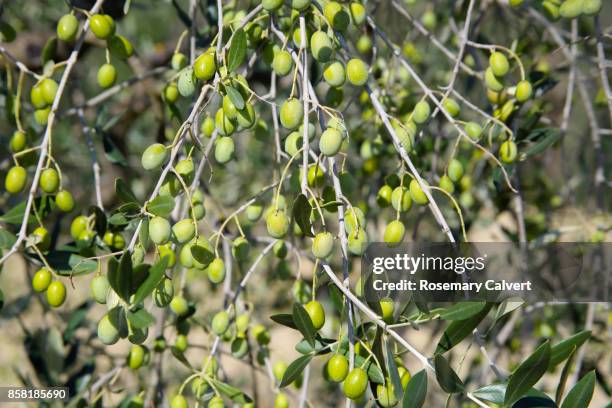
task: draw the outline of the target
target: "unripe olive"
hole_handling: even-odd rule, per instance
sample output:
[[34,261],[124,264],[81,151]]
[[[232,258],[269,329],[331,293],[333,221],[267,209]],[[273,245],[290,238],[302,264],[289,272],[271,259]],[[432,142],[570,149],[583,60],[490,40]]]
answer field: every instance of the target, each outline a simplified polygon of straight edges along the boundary
[[368,380],[367,374],[364,369],[358,367],[349,372],[345,380],[343,387],[344,394],[349,398],[355,400],[360,398],[365,392],[367,386]]
[[597,15],[600,11],[602,7],[602,0],[583,0],[582,5],[582,13],[586,15],[591,16]]
[[208,265],[207,270],[208,277],[211,282],[215,284],[218,284],[224,281],[226,274],[224,261],[220,258],[216,258]]
[[219,336],[223,335],[228,329],[230,320],[229,315],[226,311],[219,311],[213,318],[211,324],[212,329],[215,334]]
[[379,190],[377,193],[376,199],[377,203],[380,207],[385,208],[391,205],[393,190],[389,185],[383,185]]
[[159,245],[157,248],[159,255],[159,259],[167,258],[167,268],[171,268],[175,265],[176,261],[176,256],[174,251],[172,248],[171,244],[168,243],[164,245]]
[[365,230],[361,228],[359,228],[348,234],[348,249],[351,254],[358,256],[362,255],[365,251],[366,247],[368,243],[368,236]]
[[215,56],[214,52],[206,52],[201,55],[194,61],[194,65],[193,70],[195,77],[203,81],[207,81],[213,78],[215,74],[216,70],[216,65]]
[[78,30],[79,24],[77,19],[74,15],[70,14],[66,14],[59,19],[57,26],[57,35],[60,40],[68,42],[71,42],[75,40]]
[[293,61],[291,56],[289,52],[284,50],[280,50],[275,53],[272,63],[272,68],[277,75],[282,76],[289,74],[293,67]]
[[435,12],[431,10],[426,10],[423,14],[421,18],[421,21],[425,27],[429,30],[433,30],[436,28],[437,22],[437,18]]
[[558,0],[545,0],[542,2],[542,6],[548,18],[554,21],[557,21],[560,17],[559,7],[559,3]]
[[143,365],[146,350],[143,346],[139,345],[133,345],[130,350],[128,357],[128,364],[130,368],[135,370],[139,368]]
[[321,187],[324,182],[324,174],[322,168],[316,164],[314,164],[309,166],[307,177],[307,182],[310,187]]
[[560,5],[559,12],[560,16],[564,18],[571,19],[578,17],[582,12],[583,0],[566,0]]
[[112,35],[107,41],[107,46],[110,52],[114,55],[121,59],[127,59],[132,56],[134,51],[133,47],[131,43],[128,39],[121,35]]
[[399,375],[403,390],[404,389],[405,390],[410,380],[411,376],[410,371],[404,367],[400,365],[398,368],[398,375]]
[[21,166],[17,165],[12,167],[7,173],[5,180],[5,190],[11,194],[16,194],[22,191],[25,187],[26,182],[27,178],[27,173],[25,168]]
[[153,293],[153,297],[155,302],[158,307],[166,307],[172,300],[174,296],[174,288],[171,280],[164,277],[155,289]]
[[285,101],[281,106],[279,114],[282,126],[288,129],[294,129],[298,127],[303,120],[304,114],[303,106],[300,101],[294,98],[292,98]]
[[362,54],[366,54],[371,52],[372,50],[373,44],[371,39],[369,35],[361,35],[357,41],[356,46],[357,50]]
[[82,215],[78,216],[72,221],[70,229],[70,233],[73,239],[77,239],[80,234],[87,229],[88,224],[88,220],[86,216]]
[[46,268],[40,268],[34,275],[32,279],[32,286],[33,290],[40,293],[46,291],[49,286],[52,280],[52,275],[50,271]]
[[381,311],[380,315],[384,321],[388,324],[391,324],[393,320],[393,316],[394,306],[393,300],[386,298],[388,299],[382,299],[379,303]]
[[408,152],[412,150],[415,143],[415,137],[417,129],[414,121],[410,121],[409,123],[404,126],[394,126],[394,130],[401,146]]
[[333,49],[332,41],[328,35],[323,31],[320,30],[313,33],[310,40],[310,45],[313,57],[319,62],[324,63],[328,61],[331,57]]
[[267,329],[261,324],[257,324],[252,327],[251,332],[253,336],[257,341],[260,345],[265,345],[269,344],[270,340],[270,335]]
[[288,253],[288,248],[284,240],[278,240],[275,244],[273,248],[273,251],[276,257],[280,259],[285,259]]
[[450,179],[454,182],[458,182],[462,177],[464,173],[464,171],[463,166],[459,160],[455,159],[451,159],[448,166],[447,173]]
[[342,5],[335,1],[330,1],[325,5],[324,10],[324,15],[328,22],[330,23],[334,30],[345,31],[350,23],[350,16],[342,6]]
[[239,315],[238,315],[235,320],[236,330],[238,333],[245,333],[248,328],[249,323],[250,321],[250,317],[248,313],[243,313]]
[[36,227],[32,233],[33,238],[37,238],[39,242],[35,245],[42,251],[46,251],[48,250],[50,246],[51,238],[47,230],[43,227]]
[[302,134],[296,131],[290,133],[285,140],[284,145],[284,151],[292,157],[296,155],[299,150],[302,146],[303,141]]
[[215,122],[213,118],[208,115],[207,115],[202,122],[201,126],[200,127],[201,132],[209,139],[212,135],[215,129]]
[[322,306],[318,301],[313,300],[308,302],[304,307],[310,317],[314,328],[318,330],[322,328],[325,322],[325,312]]
[[186,408],[189,406],[185,397],[181,395],[175,395],[172,399],[170,405],[171,408]]
[[124,248],[125,246],[125,240],[122,235],[118,232],[114,233],[116,232],[107,231],[104,235],[103,240],[110,248],[120,250]]
[[35,109],[41,109],[46,107],[47,103],[44,98],[42,94],[42,89],[40,85],[41,84],[36,84],[31,88],[30,93],[30,100]]
[[50,78],[45,78],[40,82],[39,86],[41,90],[41,94],[45,102],[49,105],[53,103],[58,90],[58,86],[57,82]]
[[172,232],[175,240],[180,244],[186,243],[192,239],[195,235],[196,230],[195,225],[192,219],[190,218],[181,220],[174,224],[172,228]]
[[36,123],[42,126],[46,125],[48,121],[48,117],[50,113],[50,107],[45,107],[47,108],[40,109],[36,109],[34,112],[34,118]]
[[248,206],[245,212],[246,217],[249,221],[254,222],[258,221],[260,219],[263,212],[263,208],[261,204],[256,203]]
[[492,67],[490,67],[486,69],[485,74],[485,82],[488,89],[495,92],[499,92],[503,90],[504,89],[504,85],[498,77],[496,77],[491,68]]
[[283,4],[285,0],[262,0],[261,2],[264,9],[268,11],[275,11],[279,9]]
[[97,73],[97,80],[100,87],[105,89],[111,87],[115,83],[117,76],[116,68],[111,64],[107,63],[102,65],[99,69]]
[[54,281],[49,284],[47,291],[47,300],[50,306],[55,307],[60,307],[64,302],[66,298],[66,289],[64,284],[60,281]]
[[377,402],[381,407],[386,408],[395,406],[398,402],[397,398],[394,391],[393,386],[388,380],[386,385],[378,384],[376,388],[376,392]]
[[272,370],[273,374],[277,381],[281,381],[288,367],[286,363],[284,361],[280,360],[276,362],[275,362],[272,368]]
[[188,313],[189,309],[189,306],[187,300],[183,297],[179,295],[177,295],[171,300],[170,305],[171,310],[178,316],[182,316]]
[[359,25],[363,24],[365,22],[366,18],[366,12],[365,7],[361,4],[355,1],[349,5],[349,7],[350,13],[354,24]]
[[165,244],[170,238],[172,230],[170,224],[168,220],[162,217],[157,216],[150,219],[149,224],[149,237],[155,244],[160,245]]
[[178,78],[177,85],[179,93],[184,97],[188,97],[192,95],[195,91],[196,83],[196,78],[193,70],[191,67],[187,67],[180,72]]
[[74,200],[72,195],[69,191],[65,190],[61,190],[56,194],[55,198],[55,202],[57,206],[61,211],[66,212],[71,212],[74,208]]
[[222,137],[218,138],[215,144],[215,150],[214,152],[215,160],[221,164],[224,164],[228,162],[233,158],[235,149],[235,145],[233,139],[227,136]]
[[504,163],[509,164],[513,163],[516,160],[518,152],[515,142],[511,140],[508,140],[503,142],[500,146],[499,151],[500,160]]
[[409,211],[412,206],[412,200],[409,193],[408,189],[406,187],[398,186],[393,190],[391,198],[391,202],[393,207],[396,211],[403,212]]
[[428,204],[429,200],[427,196],[416,179],[412,179],[409,186],[410,193],[413,200],[418,204],[423,205]]
[[110,285],[108,280],[105,275],[100,275],[93,278],[90,284],[90,288],[91,294],[94,300],[98,303],[102,304],[106,304],[108,295],[110,290]]
[[343,355],[339,354],[335,354],[335,355],[331,357],[327,363],[326,369],[330,380],[334,382],[342,382],[346,377],[348,373],[349,365],[347,358]]
[[186,55],[180,52],[175,52],[172,57],[171,60],[171,65],[174,70],[178,71],[182,69],[186,66],[188,61]]
[[483,130],[481,126],[477,123],[473,122],[469,122],[465,124],[465,131],[466,133],[471,139],[476,141],[476,140],[480,139]]
[[284,238],[288,232],[289,226],[289,220],[284,210],[277,209],[270,212],[266,217],[266,225],[268,234],[274,238]]
[[443,105],[445,110],[449,113],[451,117],[457,117],[459,114],[461,109],[459,104],[458,103],[458,102],[453,99],[445,99]]
[[10,141],[10,148],[13,153],[16,153],[21,151],[25,149],[27,142],[27,137],[25,132],[17,130],[13,134]]
[[413,112],[412,119],[415,123],[419,125],[424,123],[428,120],[431,113],[431,109],[429,104],[426,100],[422,100],[417,103],[414,108]]
[[389,243],[399,243],[403,240],[405,233],[405,227],[403,223],[399,220],[395,220],[386,225],[384,236],[384,242]]
[[274,408],[288,408],[289,406],[289,400],[286,394],[282,392],[280,392],[275,396]]
[[223,96],[222,105],[224,116],[232,120],[236,118],[237,113],[237,109],[231,99],[228,95]]
[[107,39],[113,35],[115,31],[115,24],[113,18],[108,15],[96,14],[91,17],[90,22],[90,29],[95,36],[99,39]]
[[449,176],[445,174],[440,179],[439,183],[439,187],[441,188],[448,193],[451,194],[453,193],[455,188],[453,182],[449,177]]
[[504,77],[508,73],[509,69],[509,64],[508,60],[504,54],[496,51],[491,54],[489,58],[489,62],[491,70],[494,75],[499,78]]
[[346,75],[349,82],[353,85],[358,86],[362,86],[366,84],[368,80],[368,68],[366,64],[362,60],[357,58],[353,58],[348,61],[346,67]]
[[164,89],[163,92],[163,96],[166,101],[171,104],[177,101],[179,96],[179,92],[176,83],[172,82],[173,83],[169,83]]
[[335,87],[339,87],[343,85],[346,79],[346,74],[344,66],[342,62],[338,60],[336,60],[327,64],[323,72],[323,76],[325,80],[330,86]]
[[522,102],[524,102],[530,99],[532,95],[533,91],[531,83],[527,80],[524,80],[519,82],[516,88],[516,97],[517,101]]
[[345,228],[346,232],[350,234],[353,231],[358,228],[365,228],[366,221],[365,216],[362,210],[358,207],[350,207],[345,210],[344,216]]
[[145,170],[152,170],[158,168],[163,165],[166,161],[168,157],[167,149],[164,145],[159,143],[155,143],[147,147],[143,153],[141,159],[141,164]]
[[236,129],[236,125],[234,121],[226,115],[224,109],[220,107],[217,111],[215,115],[215,125],[217,130],[220,134],[224,136],[228,136],[232,134]]
[[115,343],[120,339],[119,330],[116,326],[116,322],[114,323],[111,319],[110,313],[106,313],[99,322],[97,328],[97,333],[98,337],[103,344],[107,345],[111,345]]
[[319,148],[321,152],[325,155],[329,157],[336,155],[339,151],[341,147],[342,143],[342,137],[341,133],[337,130],[333,128],[327,128],[322,134],[319,141]]
[[333,251],[334,243],[334,239],[331,233],[327,232],[321,232],[316,235],[313,240],[312,245],[312,252],[315,257],[320,259],[324,259],[331,255]]
[[180,334],[176,337],[174,344],[174,349],[179,352],[181,353],[185,352],[188,347],[188,343],[186,335]]
[[53,168],[48,168],[43,170],[40,177],[39,184],[42,190],[47,193],[52,194],[58,189],[59,185],[59,176],[57,171]]

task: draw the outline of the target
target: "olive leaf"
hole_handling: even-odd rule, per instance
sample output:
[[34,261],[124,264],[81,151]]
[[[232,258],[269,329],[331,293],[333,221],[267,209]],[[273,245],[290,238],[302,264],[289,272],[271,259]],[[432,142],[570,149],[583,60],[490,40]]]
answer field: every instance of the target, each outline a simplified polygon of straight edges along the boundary
[[243,62],[246,56],[247,46],[247,39],[246,34],[242,28],[234,32],[228,54],[227,68],[229,72],[235,71]]
[[233,87],[228,85],[225,88],[227,95],[230,99],[233,104],[236,108],[236,109],[240,110],[244,109],[245,105],[245,103],[243,98],[239,91],[238,91],[234,88]]
[[242,405],[252,402],[252,400],[249,396],[245,394],[239,389],[228,384],[212,378],[208,380],[214,388],[222,394],[226,396],[236,403]]
[[120,178],[115,179],[115,191],[119,199],[125,203],[138,203],[138,200],[125,181]]
[[149,269],[148,275],[142,284],[137,288],[132,304],[138,305],[141,302],[157,287],[164,275],[168,262],[168,257],[163,257],[154,265]]
[[446,352],[458,344],[469,335],[473,332],[473,331],[487,315],[493,303],[486,303],[484,308],[481,311],[469,318],[464,320],[453,320],[447,327],[438,343],[435,353],[438,354]]
[[421,408],[424,404],[427,393],[427,374],[425,370],[422,370],[417,373],[409,380],[408,384],[404,393],[404,397],[402,403],[402,408]]
[[596,377],[594,369],[582,377],[583,378],[571,389],[560,408],[584,408],[588,407],[593,395]]
[[146,310],[143,307],[135,311],[127,311],[127,319],[130,323],[133,328],[138,329],[142,329],[151,326],[155,321],[155,317]]
[[287,368],[279,385],[279,387],[283,388],[292,383],[297,379],[303,371],[305,367],[309,364],[313,357],[312,355],[306,355],[298,358],[291,363]]
[[314,237],[310,221],[311,211],[312,213],[312,207],[306,196],[303,194],[298,195],[293,204],[292,211],[292,215],[298,225],[300,229],[306,236],[310,237]]
[[552,345],[550,356],[550,360],[548,364],[548,369],[552,369],[560,363],[569,357],[575,348],[579,348],[589,339],[591,335],[591,331],[587,330],[579,332],[568,338],[561,341],[553,346]]
[[469,302],[460,302],[455,304],[449,308],[443,310],[440,314],[440,318],[446,320],[464,320],[469,318],[477,314],[483,310],[486,306],[486,302],[471,301]]
[[147,211],[157,216],[165,217],[172,212],[175,206],[175,201],[173,197],[168,195],[159,195],[146,204]]
[[448,362],[440,353],[434,356],[434,363],[436,378],[441,388],[446,392],[451,394],[456,393],[463,392],[465,388],[464,384],[455,372],[450,366]]
[[277,323],[293,329],[298,330],[297,326],[294,321],[293,316],[290,314],[278,314],[270,316],[270,319]]
[[526,393],[545,373],[549,364],[551,353],[551,348],[548,340],[540,346],[522,363],[515,370],[510,377],[508,383],[504,399],[504,404],[509,405],[516,401]]
[[17,239],[17,237],[13,234],[5,229],[0,229],[0,248],[3,249],[7,249],[13,246]]
[[295,324],[297,328],[304,337],[309,344],[314,347],[315,343],[315,332],[316,332],[311,319],[307,311],[298,303],[294,303],[292,316]]

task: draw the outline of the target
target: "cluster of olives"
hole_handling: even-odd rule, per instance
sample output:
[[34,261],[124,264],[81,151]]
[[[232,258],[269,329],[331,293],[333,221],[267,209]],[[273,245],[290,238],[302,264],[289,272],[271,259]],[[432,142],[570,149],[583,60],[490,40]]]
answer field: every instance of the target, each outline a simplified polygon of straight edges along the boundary
[[46,292],[46,297],[50,306],[55,307],[60,307],[65,302],[66,296],[66,288],[63,282],[59,280],[53,280],[53,276],[50,270],[46,268],[40,268],[34,275],[32,279],[32,287],[34,291],[39,293]]
[[[559,18],[572,19],[576,18],[582,15],[589,16],[594,16],[598,14],[602,7],[602,0],[544,0],[541,4],[541,6],[551,20],[558,20]],[[510,5],[517,7],[523,4],[524,0],[510,0]]]

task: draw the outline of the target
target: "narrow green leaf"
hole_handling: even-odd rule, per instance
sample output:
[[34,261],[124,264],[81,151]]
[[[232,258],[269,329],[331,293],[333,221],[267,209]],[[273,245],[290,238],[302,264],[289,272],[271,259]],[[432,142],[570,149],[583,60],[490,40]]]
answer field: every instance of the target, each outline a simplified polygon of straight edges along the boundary
[[13,246],[17,239],[17,238],[14,234],[7,230],[3,228],[0,228],[0,248],[3,249],[8,249]]
[[310,317],[306,310],[298,303],[294,303],[292,316],[295,324],[300,332],[304,337],[309,344],[314,347],[315,343],[315,330]]
[[584,408],[588,407],[593,395],[596,377],[594,369],[582,377],[583,378],[571,389],[560,408]]
[[310,219],[312,208],[307,198],[304,194],[300,194],[296,199],[293,204],[292,211],[292,215],[301,230],[306,236],[313,237],[312,229]]
[[305,340],[301,340],[295,347],[296,351],[302,354],[313,354],[322,355],[330,353],[332,351],[332,347],[327,347],[336,340],[328,339],[318,338],[314,340],[316,345],[312,346]]
[[119,226],[128,224],[129,222],[128,220],[123,213],[119,212],[112,214],[111,216],[108,220],[108,223],[112,225]]
[[128,163],[125,156],[118,147],[107,132],[100,131],[99,134],[101,134],[105,156],[109,162],[123,167],[127,167]]
[[483,310],[487,306],[486,302],[481,302],[472,301],[468,302],[461,302],[457,303],[450,307],[444,310],[440,313],[440,317],[445,320],[465,320],[477,314]]
[[505,315],[513,311],[523,305],[524,301],[519,298],[515,297],[513,298],[508,298],[501,302],[497,309],[494,320],[496,321]]
[[292,383],[298,378],[303,371],[305,367],[309,364],[312,358],[312,355],[306,355],[302,356],[295,360],[289,365],[284,374],[279,387],[283,388]]
[[535,384],[536,384],[546,371],[550,360],[551,352],[550,343],[547,341],[540,346],[524,361],[515,370],[510,377],[508,383],[504,399],[504,404],[509,405],[525,395],[526,392]]
[[558,384],[556,391],[555,397],[555,401],[558,406],[560,406],[563,396],[565,392],[565,386],[570,373],[573,362],[575,355],[576,350],[575,346],[572,352],[564,365],[561,375],[559,379]]
[[234,32],[230,47],[228,54],[227,68],[229,72],[235,71],[243,62],[246,56],[247,46],[247,38],[245,33],[243,29],[240,29]]
[[451,322],[447,327],[438,343],[435,354],[443,353],[449,350],[459,343],[473,332],[473,331],[487,315],[493,303],[487,303],[481,311],[469,318],[464,320],[456,320]]
[[107,269],[107,277],[110,285],[114,292],[119,295],[120,290],[120,286],[119,263],[117,259],[113,257],[110,257],[108,262]]
[[[476,397],[482,400],[488,401],[498,405],[503,405],[504,401],[505,394],[507,387],[508,383],[497,383],[495,384],[487,385],[475,390],[472,394]],[[538,390],[532,388],[526,392],[525,396],[530,397],[538,398],[540,400],[546,399],[554,404],[554,402],[544,393]]]
[[164,217],[170,214],[173,210],[175,206],[175,201],[172,196],[164,195],[159,195],[155,198],[147,203],[146,207],[147,211],[155,215],[159,216]]
[[401,401],[403,394],[403,389],[400,377],[399,376],[398,369],[393,353],[393,343],[390,343],[385,337],[383,344],[385,351],[385,363],[387,370],[387,372],[393,386],[393,390],[396,398]]
[[277,323],[282,325],[293,329],[298,330],[297,326],[295,323],[291,314],[278,314],[270,316],[270,319]]
[[41,55],[41,59],[42,65],[45,65],[48,61],[55,60],[56,50],[57,52],[57,47],[58,41],[56,36],[51,36],[47,41],[42,50]]
[[125,251],[121,257],[119,261],[118,274],[118,286],[119,292],[116,293],[127,302],[131,294],[132,286],[132,264],[131,255],[129,251]]
[[206,267],[215,259],[214,253],[211,248],[196,244],[192,246],[190,250],[192,255],[196,261],[202,264]]
[[540,140],[534,145],[529,148],[522,153],[526,157],[534,156],[542,152],[559,140],[562,136],[561,132],[557,129],[547,128],[543,134],[541,129],[537,129],[533,132],[540,132],[538,136]]
[[166,271],[168,261],[168,257],[163,257],[154,265],[150,268],[149,273],[147,277],[144,281],[138,288],[135,295],[133,303],[137,305],[141,302],[157,287],[164,275],[165,269]]
[[210,379],[210,381],[216,390],[217,390],[222,394],[226,396],[238,404],[243,405],[252,402],[252,399],[248,395],[244,394],[241,390],[226,383],[220,381],[216,379]]
[[244,99],[243,98],[239,91],[238,91],[234,88],[230,86],[226,86],[225,88],[227,95],[236,108],[236,109],[240,110],[244,109],[245,105]]
[[455,393],[464,392],[465,387],[462,381],[451,367],[448,362],[440,353],[434,356],[434,363],[436,378],[439,384],[444,391],[451,394]]
[[552,369],[560,363],[569,357],[575,347],[577,349],[581,347],[590,337],[591,331],[586,330],[577,333],[570,337],[561,341],[553,346],[551,349],[551,355],[549,364],[547,369]]
[[412,377],[408,383],[407,387],[404,393],[404,397],[402,403],[402,408],[421,408],[425,401],[427,393],[427,374],[425,370],[421,370]]

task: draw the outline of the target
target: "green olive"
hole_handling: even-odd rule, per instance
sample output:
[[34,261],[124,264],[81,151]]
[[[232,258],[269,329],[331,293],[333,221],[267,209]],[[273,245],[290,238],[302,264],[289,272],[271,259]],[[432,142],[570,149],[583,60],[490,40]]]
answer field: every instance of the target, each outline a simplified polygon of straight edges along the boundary
[[235,258],[239,260],[245,260],[248,256],[250,250],[250,246],[249,242],[245,237],[239,236],[232,243],[232,253]]
[[410,194],[414,202],[420,205],[424,205],[429,203],[429,199],[416,179],[412,179],[409,186]]
[[41,90],[41,94],[45,102],[50,105],[54,102],[56,94],[57,94],[58,86],[57,82],[50,78],[46,78],[41,81],[39,85]]
[[230,319],[229,314],[225,311],[221,311],[214,315],[211,324],[212,329],[215,334],[219,336],[223,335],[229,327]]
[[499,155],[502,162],[507,164],[511,164],[516,160],[518,153],[517,147],[515,143],[511,140],[507,140],[500,145],[499,151]]
[[482,134],[483,130],[481,126],[477,123],[473,122],[469,122],[465,124],[465,131],[470,138],[475,141],[479,140]]
[[355,400],[359,399],[365,392],[368,382],[368,378],[367,374],[364,369],[360,368],[355,368],[349,372],[345,380],[343,387],[344,394],[349,398]]
[[190,67],[187,67],[180,72],[178,78],[177,83],[177,87],[180,95],[184,97],[188,97],[194,94],[196,87],[196,78],[194,74],[194,70]]
[[447,173],[449,177],[453,182],[457,182],[463,177],[464,171],[462,163],[458,160],[453,158],[454,159],[451,159],[448,166]]
[[321,232],[316,235],[313,240],[312,245],[312,252],[315,257],[320,259],[324,259],[330,256],[333,251],[334,247],[334,239],[331,233],[327,232]]
[[171,229],[170,222],[166,219],[162,217],[157,216],[150,219],[148,228],[149,232],[149,237],[155,244],[160,245],[165,244],[170,238],[172,230]]
[[32,288],[37,292],[42,292],[46,291],[50,284],[52,280],[52,275],[50,271],[46,268],[40,268],[34,275],[32,279]]
[[353,58],[348,61],[346,67],[346,76],[349,82],[353,85],[358,86],[362,86],[366,84],[368,80],[368,68],[366,64],[362,60],[357,58]]
[[98,85],[102,88],[106,89],[112,86],[116,81],[117,77],[117,73],[116,69],[112,64],[106,63],[101,66],[98,71],[97,76]]
[[255,125],[256,119],[256,114],[252,104],[247,102],[244,108],[237,111],[236,121],[241,128],[246,129],[251,129]]
[[134,51],[133,46],[129,40],[123,36],[119,35],[114,35],[107,39],[107,46],[110,52],[114,55],[121,59],[127,59],[132,56]]
[[322,328],[325,322],[325,312],[322,306],[318,301],[313,300],[308,302],[304,307],[310,317],[314,328],[318,330]]
[[5,190],[11,194],[15,194],[19,193],[24,190],[26,184],[27,178],[27,173],[25,168],[21,166],[18,165],[11,167],[6,176],[5,181]]
[[144,361],[146,350],[143,346],[139,345],[133,345],[130,350],[128,357],[128,364],[130,368],[135,370],[141,367]]
[[290,53],[284,50],[280,50],[275,53],[272,63],[272,68],[278,76],[284,76],[288,74],[292,71],[293,65],[293,61]]
[[346,209],[344,214],[345,228],[346,232],[350,234],[353,231],[358,228],[365,228],[366,224],[365,216],[362,210],[358,207],[351,207]]
[[302,103],[298,99],[292,98],[285,101],[281,106],[279,114],[282,126],[288,129],[294,129],[298,127],[303,120],[304,116],[304,112]]
[[327,21],[330,23],[334,30],[342,31],[346,30],[350,23],[350,17],[342,5],[335,1],[330,1],[325,5],[324,10],[324,15]]
[[50,306],[55,307],[59,307],[65,302],[66,296],[66,288],[62,281],[54,281],[49,284],[47,291],[47,300]]
[[405,227],[403,223],[399,220],[395,220],[386,225],[384,236],[384,242],[389,243],[398,243],[402,242],[405,234]]
[[188,61],[186,55],[180,52],[175,52],[172,56],[171,60],[171,64],[172,68],[176,71],[180,71],[182,69],[186,66]]
[[491,70],[494,75],[499,78],[504,77],[508,73],[509,69],[509,64],[508,60],[504,54],[496,51],[491,54],[489,58],[489,62]]
[[366,11],[365,7],[361,4],[355,1],[349,5],[349,8],[353,23],[357,25],[360,25],[364,23],[366,19]]
[[63,41],[70,42],[74,41],[78,32],[79,24],[77,19],[74,15],[70,14],[66,14],[59,19],[57,26],[57,35],[59,39]]
[[203,81],[208,81],[213,78],[216,72],[216,58],[214,52],[207,51],[198,57],[194,62],[193,70],[195,77]]
[[75,205],[74,200],[72,195],[69,191],[65,190],[61,190],[56,194],[55,198],[55,202],[57,206],[61,211],[65,212],[69,212],[73,210]]
[[583,4],[584,0],[565,0],[561,5],[559,9],[559,13],[561,17],[568,19],[573,19],[581,15],[582,11]]
[[416,124],[420,125],[424,123],[429,119],[431,112],[431,108],[428,102],[424,100],[417,102],[413,111],[412,119]]
[[105,275],[100,275],[91,280],[90,287],[90,291],[93,298],[96,302],[102,304],[106,304],[108,295],[110,291],[110,285],[108,280]]
[[457,101],[453,99],[445,99],[443,105],[445,110],[449,113],[451,117],[457,117],[460,113],[461,108]]
[[183,316],[187,314],[189,310],[189,305],[187,301],[183,296],[177,295],[171,300],[170,305],[171,310],[177,315],[179,316]]
[[286,394],[282,392],[280,392],[276,395],[274,403],[274,408],[288,408],[289,406],[289,400]]
[[110,345],[114,344],[119,340],[120,334],[116,322],[113,322],[111,318],[110,313],[106,313],[103,317],[99,322],[97,328],[97,335],[101,342],[106,345]]
[[113,18],[108,15],[96,14],[91,17],[90,22],[90,28],[93,34],[99,39],[107,39],[113,35],[115,31],[115,24]]
[[598,14],[601,10],[602,6],[602,0],[583,0],[582,5],[582,13],[589,16],[594,16]]
[[325,155],[329,157],[336,155],[339,151],[341,147],[343,139],[341,133],[337,130],[333,128],[327,128],[321,135],[319,142],[319,148],[321,152]]
[[58,171],[53,168],[47,168],[42,171],[40,177],[39,184],[42,190],[46,193],[50,194],[55,193],[58,188],[60,183]]
[[36,227],[32,233],[33,238],[38,239],[38,243],[35,245],[43,252],[48,250],[50,246],[51,241],[51,237],[48,232],[44,227]]
[[220,107],[217,111],[215,115],[215,125],[217,130],[220,134],[224,136],[228,136],[234,133],[236,129],[236,125],[234,121],[226,115],[224,109]]
[[268,233],[272,237],[277,239],[285,237],[289,229],[289,220],[284,210],[277,209],[272,211],[267,215],[266,220],[266,225]]
[[440,179],[439,183],[439,187],[441,188],[448,193],[451,194],[454,192],[455,188],[453,182],[449,177],[449,176],[445,174]]
[[27,136],[25,132],[17,130],[13,134],[10,141],[10,148],[13,153],[17,153],[22,151],[25,149],[27,142]]
[[398,400],[394,391],[393,386],[388,380],[386,385],[378,384],[376,388],[376,393],[377,401],[380,406],[384,408],[392,407],[398,404]]
[[172,399],[170,404],[170,408],[186,408],[189,406],[185,397],[179,394],[180,395],[175,395]]
[[265,10],[270,11],[275,11],[281,8],[284,2],[284,0],[262,0],[262,5]]
[[172,300],[174,296],[174,288],[171,280],[165,277],[164,277],[155,289],[153,293],[153,297],[155,302],[158,307],[166,307]]
[[495,92],[499,92],[503,90],[504,88],[504,84],[499,78],[495,76],[491,67],[490,67],[486,69],[485,74],[485,82],[488,89]]
[[332,87],[338,87],[342,86],[345,82],[346,78],[346,73],[345,68],[342,62],[338,60],[335,60],[328,63],[325,67],[323,73],[323,77],[326,82]]
[[224,281],[226,274],[225,268],[225,264],[221,258],[216,258],[207,266],[207,274],[210,281],[215,284],[219,284]]
[[303,140],[302,134],[297,131],[293,131],[295,132],[290,133],[285,140],[284,145],[284,151],[292,157],[296,155],[299,150],[302,146]]
[[174,238],[179,244],[183,244],[191,240],[195,235],[196,231],[196,227],[192,219],[189,218],[178,221],[172,228],[172,231]]
[[145,170],[152,170],[161,167],[165,163],[168,158],[168,153],[166,147],[162,144],[156,143],[147,147],[143,153],[141,159],[141,164]]
[[533,91],[531,83],[527,80],[524,80],[519,82],[516,88],[516,100],[522,103],[530,99],[532,95]]
[[249,221],[254,222],[258,221],[261,217],[263,212],[263,208],[261,204],[256,203],[248,206],[245,212],[246,217]]
[[229,162],[234,156],[235,149],[235,145],[233,139],[227,136],[222,137],[218,138],[215,144],[215,150],[214,152],[215,160],[221,164],[225,164]]
[[391,203],[393,207],[396,211],[403,212],[409,211],[412,206],[412,200],[410,196],[409,192],[407,188],[398,186],[393,191],[391,197]]
[[310,45],[313,57],[319,62],[324,63],[328,61],[331,57],[333,50],[333,46],[332,41],[328,35],[324,31],[320,31],[320,30],[313,33],[310,40]]
[[349,365],[347,358],[343,355],[339,354],[335,354],[335,355],[331,357],[327,363],[327,373],[331,381],[336,382],[342,382],[346,377],[348,373]]

